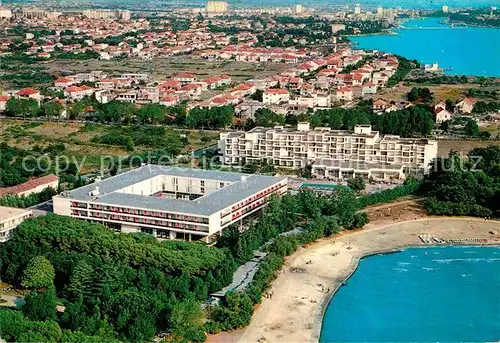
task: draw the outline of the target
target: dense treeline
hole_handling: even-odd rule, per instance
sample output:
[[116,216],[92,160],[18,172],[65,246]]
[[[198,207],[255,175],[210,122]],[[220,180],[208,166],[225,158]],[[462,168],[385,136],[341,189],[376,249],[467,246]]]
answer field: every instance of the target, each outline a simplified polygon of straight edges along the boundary
[[467,158],[462,158],[455,152],[451,152],[448,157],[441,157],[433,162],[430,173],[425,179],[423,186],[424,192],[429,198],[426,203],[427,210],[432,214],[449,215],[468,215],[488,217],[500,209],[500,146],[490,146],[485,148],[477,148],[470,151]]
[[480,101],[476,102],[473,109],[473,113],[481,114],[488,113],[493,113],[500,112],[500,102],[489,102]]
[[65,343],[76,342],[97,343],[101,343],[105,341],[109,343],[116,343],[120,341],[113,339],[104,339],[98,336],[89,336],[77,331],[73,332],[66,330],[62,330],[56,321],[38,321],[30,320],[23,315],[20,311],[5,309],[0,309],[0,331],[2,338],[9,342],[49,342],[54,343],[58,342]]
[[429,135],[434,127],[434,118],[430,107],[423,105],[412,106],[408,108],[388,113],[384,113],[380,115],[374,113],[372,109],[371,102],[362,102],[360,106],[348,109],[340,108],[335,108],[327,110],[319,110],[310,116],[310,122],[312,127],[321,126],[327,126],[336,129],[346,129],[353,130],[354,126],[361,124],[371,124],[374,130],[378,130],[383,134],[395,134],[403,137],[422,136]]
[[409,73],[414,69],[420,67],[420,64],[415,60],[411,61],[401,56],[397,56],[399,63],[398,68],[395,74],[390,77],[387,84],[388,87],[392,87],[396,85],[400,82],[404,80]]
[[359,198],[359,204],[360,208],[365,208],[363,207],[369,206],[387,203],[391,202],[404,197],[418,194],[420,190],[422,185],[421,181],[411,178],[405,180],[403,185],[399,186],[389,189],[373,193],[367,194]]
[[165,127],[144,125],[142,126],[132,125],[134,126],[120,127],[115,127],[107,130],[105,134],[94,136],[91,141],[95,143],[110,145],[114,145],[123,147],[128,151],[133,151],[135,146],[139,146],[146,147],[155,151],[161,152],[163,155],[176,156],[180,153],[182,149],[187,143],[187,139],[182,139],[178,132],[171,130],[167,130]]
[[[74,120],[83,120],[112,124],[122,124],[126,125],[133,124],[169,125],[174,124],[180,126],[192,128],[224,128],[230,125],[235,115],[234,107],[226,106],[207,108],[194,108],[189,111],[189,116],[185,103],[169,107],[158,104],[145,104],[138,108],[135,104],[117,101],[113,101],[104,104],[100,103],[93,97],[87,97],[69,104],[67,110],[68,118]],[[6,115],[12,117],[36,118],[43,116],[50,118],[59,118],[63,112],[63,107],[57,103],[46,102],[39,105],[34,99],[20,99],[10,98],[6,106]]]
[[[153,237],[142,234],[130,235],[117,235],[103,226],[60,216],[50,215],[26,221],[17,230],[12,240],[2,246],[0,262],[3,280],[19,286],[24,279],[31,261],[40,256],[45,256],[54,269],[54,286],[58,296],[67,299],[65,314],[55,318],[63,329],[78,331],[90,336],[101,335],[103,340],[114,339],[137,341],[150,341],[156,332],[169,331],[182,341],[205,340],[201,325],[195,329],[184,332],[183,317],[196,299],[198,310],[200,301],[205,300],[210,292],[220,289],[231,281],[235,263],[231,255],[224,249],[213,249],[199,243],[159,242]],[[37,299],[37,308],[41,308],[43,304],[51,304],[47,298]],[[46,320],[36,313],[30,320]],[[192,320],[201,322],[201,318]]]
[[468,76],[448,75],[432,76],[424,75],[426,76],[415,77],[408,80],[412,82],[411,83],[440,85],[443,84],[465,84],[469,82]]

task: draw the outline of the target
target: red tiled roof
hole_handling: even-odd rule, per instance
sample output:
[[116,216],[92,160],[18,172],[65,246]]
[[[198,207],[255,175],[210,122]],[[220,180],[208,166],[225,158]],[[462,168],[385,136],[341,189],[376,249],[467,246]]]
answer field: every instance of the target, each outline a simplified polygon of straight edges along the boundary
[[270,94],[287,94],[289,93],[288,90],[284,89],[267,89],[265,92],[265,93]]
[[169,102],[176,101],[177,99],[176,97],[171,95],[168,95],[162,98],[163,103],[164,102]]
[[350,88],[346,87],[339,87],[341,88],[337,89],[337,92],[341,92],[343,93],[348,92],[352,92],[352,90]]
[[7,101],[12,97],[8,96],[0,96],[0,102],[5,102]]
[[57,176],[53,174],[48,175],[44,176],[38,178],[32,179],[24,183],[14,186],[6,188],[0,188],[0,196],[11,194],[17,194],[25,192],[40,186],[48,184],[58,180]]
[[17,92],[16,94],[20,96],[26,96],[33,95],[38,93],[40,92],[31,88],[24,88]]
[[73,82],[73,80],[69,78],[65,77],[62,77],[58,78],[56,81],[55,79],[55,83],[66,83]]

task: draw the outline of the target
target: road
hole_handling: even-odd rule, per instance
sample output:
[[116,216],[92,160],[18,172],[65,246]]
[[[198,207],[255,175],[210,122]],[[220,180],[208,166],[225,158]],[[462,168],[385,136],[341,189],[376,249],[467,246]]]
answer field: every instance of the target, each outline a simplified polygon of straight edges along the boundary
[[46,215],[49,213],[53,213],[53,204],[52,200],[48,200],[48,201],[33,206],[28,208],[33,211],[33,217],[37,217],[39,216]]

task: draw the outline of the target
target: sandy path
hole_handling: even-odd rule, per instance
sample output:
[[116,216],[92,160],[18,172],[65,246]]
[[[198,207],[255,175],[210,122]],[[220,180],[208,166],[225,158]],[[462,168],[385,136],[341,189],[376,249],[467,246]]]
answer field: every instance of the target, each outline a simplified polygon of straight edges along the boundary
[[492,235],[489,231],[500,232],[500,222],[480,220],[471,218],[449,218],[437,217],[394,223],[382,221],[369,224],[362,230],[322,240],[305,248],[301,248],[288,258],[279,275],[272,285],[273,298],[264,299],[254,314],[251,324],[247,328],[223,335],[210,337],[209,342],[233,341],[246,342],[317,342],[319,337],[323,312],[333,292],[356,267],[360,257],[370,253],[390,250],[412,245],[423,245],[417,235],[429,233],[444,239],[469,238],[487,238],[489,244],[500,244],[500,234]]

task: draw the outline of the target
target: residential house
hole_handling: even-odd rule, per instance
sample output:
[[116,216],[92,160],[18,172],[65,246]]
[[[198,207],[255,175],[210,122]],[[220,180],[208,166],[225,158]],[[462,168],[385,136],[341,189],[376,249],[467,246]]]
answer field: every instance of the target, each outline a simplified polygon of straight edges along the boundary
[[195,98],[200,96],[202,92],[202,86],[199,84],[186,84],[180,88],[176,93],[177,93],[183,96],[191,98]]
[[1,96],[0,94],[0,112],[2,112],[6,111],[6,108],[8,100],[12,97],[8,96]]
[[64,95],[68,98],[72,100],[80,100],[84,98],[86,96],[91,96],[95,91],[95,89],[86,85],[81,85],[83,86],[73,86],[67,87],[64,91]]
[[375,94],[377,93],[378,85],[372,82],[367,82],[362,86],[363,89],[362,94],[364,95],[371,94]]
[[434,112],[436,119],[436,123],[438,123],[438,124],[451,119],[452,114],[449,112],[444,108],[439,107],[435,109]]
[[352,101],[353,99],[353,91],[348,87],[339,87],[336,91],[336,99],[342,101]]
[[278,104],[289,101],[290,97],[289,91],[285,89],[267,89],[263,94],[263,103],[266,104]]
[[160,99],[160,100],[159,104],[161,105],[168,106],[166,107],[174,106],[178,104],[179,100],[175,95],[167,95]]
[[196,81],[196,75],[191,73],[185,72],[183,72],[173,77],[173,79],[178,81],[180,82],[182,86],[192,83]]
[[76,83],[74,79],[69,77],[61,77],[54,81],[55,87],[64,88],[71,86]]
[[39,91],[31,88],[24,88],[15,93],[15,97],[19,99],[31,99],[36,100],[39,105],[41,101],[41,95]]
[[373,110],[376,112],[385,111],[388,107],[389,106],[388,102],[384,100],[379,98],[373,102]]
[[456,110],[462,113],[471,113],[474,107],[474,105],[472,101],[468,98],[466,97],[461,101],[456,104],[455,107]]

